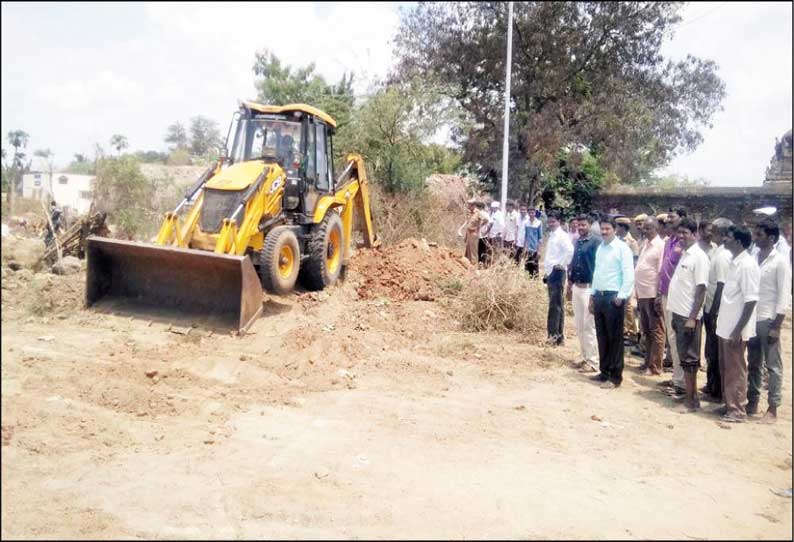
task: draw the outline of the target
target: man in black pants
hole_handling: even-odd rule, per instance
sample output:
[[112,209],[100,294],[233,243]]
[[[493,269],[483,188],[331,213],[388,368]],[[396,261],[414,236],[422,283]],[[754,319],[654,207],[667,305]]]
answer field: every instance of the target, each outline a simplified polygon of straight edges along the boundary
[[624,360],[623,330],[625,314],[626,302],[633,289],[634,281],[633,252],[625,243],[616,237],[616,224],[613,217],[602,219],[600,223],[602,242],[596,252],[595,270],[593,274],[592,293],[589,305],[590,312],[594,314],[599,355],[599,374],[590,378],[602,382],[601,387],[607,389],[617,388],[621,385]]
[[705,387],[700,390],[706,394],[706,398],[712,400],[722,400],[721,379],[719,368],[718,338],[716,334],[716,325],[721,299],[722,292],[732,257],[731,253],[725,248],[725,242],[728,237],[727,233],[728,229],[733,223],[725,218],[718,218],[712,222],[712,238],[719,246],[710,256],[709,282],[707,287],[704,307],[703,326],[705,330],[705,342],[704,353],[707,363],[707,378]]
[[562,345],[564,341],[564,292],[568,266],[572,259],[574,250],[573,245],[567,233],[560,228],[561,214],[553,210],[548,216],[549,237],[547,243],[546,252],[544,256],[544,274],[543,281],[548,285],[549,301],[547,323],[548,339],[550,344],[557,345]]

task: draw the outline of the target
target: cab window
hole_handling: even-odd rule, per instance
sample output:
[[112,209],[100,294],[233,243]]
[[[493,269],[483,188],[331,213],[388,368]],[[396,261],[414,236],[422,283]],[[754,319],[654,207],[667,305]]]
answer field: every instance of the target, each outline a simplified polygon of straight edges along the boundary
[[316,150],[315,125],[309,123],[307,133],[307,154],[306,177],[310,182],[314,182],[317,177],[316,172],[316,163],[315,156]]
[[326,145],[326,125],[318,124],[315,125],[316,147],[316,183],[317,189],[327,191],[330,187],[328,180],[328,161]]

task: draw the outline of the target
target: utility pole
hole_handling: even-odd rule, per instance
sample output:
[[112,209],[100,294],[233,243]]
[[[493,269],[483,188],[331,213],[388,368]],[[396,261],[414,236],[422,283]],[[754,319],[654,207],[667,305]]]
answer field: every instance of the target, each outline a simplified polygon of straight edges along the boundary
[[508,2],[508,20],[506,70],[505,85],[504,112],[504,127],[503,150],[502,176],[501,193],[501,207],[504,213],[506,211],[508,168],[508,160],[509,122],[510,100],[511,67],[512,55],[512,31],[513,1]]

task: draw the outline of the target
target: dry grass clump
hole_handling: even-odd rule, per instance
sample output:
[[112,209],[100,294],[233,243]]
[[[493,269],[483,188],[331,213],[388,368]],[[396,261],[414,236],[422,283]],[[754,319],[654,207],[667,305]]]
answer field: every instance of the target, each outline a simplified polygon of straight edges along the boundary
[[536,338],[540,341],[546,337],[547,299],[546,289],[539,279],[531,279],[522,266],[506,257],[501,257],[490,267],[467,276],[457,297],[459,305],[460,318],[463,329],[470,331],[490,331],[519,333],[530,339]]
[[379,185],[372,183],[370,187],[372,212],[375,230],[381,241],[386,245],[394,245],[407,238],[425,239],[443,246],[455,247],[460,246],[461,241],[457,234],[458,228],[467,220],[464,203],[442,197],[427,190],[416,192],[392,194],[386,193]]

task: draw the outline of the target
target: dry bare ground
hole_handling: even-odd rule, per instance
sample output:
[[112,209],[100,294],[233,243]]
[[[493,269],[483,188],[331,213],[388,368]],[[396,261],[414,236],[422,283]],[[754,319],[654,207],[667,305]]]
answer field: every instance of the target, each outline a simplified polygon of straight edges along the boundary
[[772,493],[792,487],[791,326],[786,322],[784,407],[778,425],[721,425],[709,406],[699,414],[676,414],[673,401],[657,391],[658,378],[639,376],[631,369],[639,360],[629,357],[623,388],[606,392],[566,366],[578,353],[570,327],[565,348],[547,349],[522,336],[463,332],[444,300],[429,301],[358,298],[364,278],[352,272],[345,284],[320,294],[299,294],[267,301],[267,312],[243,338],[196,328],[185,334],[166,320],[80,310],[84,275],[66,276],[4,274],[2,296],[2,538],[661,538],[792,539],[791,499]]

